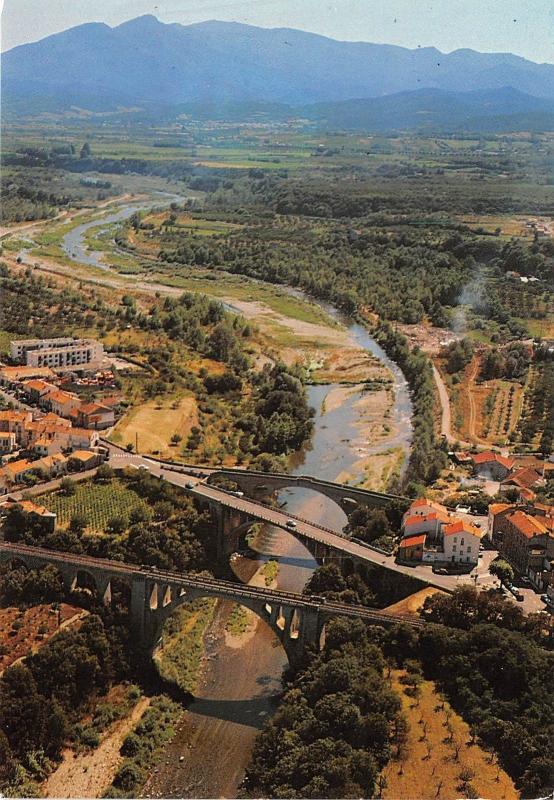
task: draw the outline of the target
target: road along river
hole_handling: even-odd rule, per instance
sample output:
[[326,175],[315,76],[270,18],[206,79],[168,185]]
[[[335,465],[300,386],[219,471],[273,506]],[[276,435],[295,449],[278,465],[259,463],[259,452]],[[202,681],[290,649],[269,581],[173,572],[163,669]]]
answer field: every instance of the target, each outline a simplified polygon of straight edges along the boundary
[[[231,643],[224,627],[233,607],[227,603],[220,603],[206,637],[205,665],[197,696],[181,719],[175,738],[166,750],[163,760],[145,786],[144,797],[235,797],[249,759],[257,733],[276,708],[276,700],[281,688],[281,676],[286,660],[284,652],[268,627],[259,619],[251,631]],[[411,404],[406,382],[401,372],[361,325],[341,320],[346,326],[353,343],[377,356],[391,371],[394,383],[394,405],[391,436],[377,445],[364,441],[361,422],[363,392],[353,388],[340,402],[326,405],[325,400],[339,387],[331,385],[308,386],[309,402],[315,408],[314,431],[310,444],[293,458],[292,472],[333,480],[344,474],[352,475],[355,480],[364,477],[356,472],[361,454],[367,456],[389,447],[402,448],[406,458],[411,440]],[[263,562],[272,557],[280,563],[275,588],[300,593],[316,566],[309,552],[286,531],[265,525],[254,543],[255,555],[235,559],[233,569],[242,580],[249,581]],[[287,489],[280,492],[279,499],[291,512],[340,531],[347,518],[339,507],[321,495],[302,489]],[[87,251],[83,239],[89,230],[127,219],[137,210],[148,205],[135,203],[103,218],[75,228],[66,235],[62,246],[69,257],[77,262],[107,269],[101,254]],[[338,312],[325,306],[328,312],[338,317]]]

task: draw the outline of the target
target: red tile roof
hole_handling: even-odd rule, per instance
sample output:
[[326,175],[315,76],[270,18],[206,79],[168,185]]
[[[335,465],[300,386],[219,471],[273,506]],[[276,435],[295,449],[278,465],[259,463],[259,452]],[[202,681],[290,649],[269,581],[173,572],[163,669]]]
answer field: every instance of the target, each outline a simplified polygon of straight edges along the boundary
[[446,526],[443,532],[445,536],[461,533],[465,533],[479,537],[482,537],[482,531],[465,520],[459,519]]
[[473,463],[479,465],[494,462],[500,463],[502,465],[507,469],[511,470],[515,461],[492,451],[484,451],[486,452],[479,453],[473,456]]
[[419,544],[425,544],[426,535],[422,534],[411,536],[406,538],[401,541],[399,547],[402,548],[417,546]]
[[517,510],[507,516],[507,518],[517,530],[528,539],[541,534],[547,533],[547,527],[536,518],[529,515],[519,510]]
[[542,481],[542,476],[534,469],[529,467],[527,468],[523,468],[515,471],[504,479],[503,483],[508,484],[513,483],[519,487],[528,489]]

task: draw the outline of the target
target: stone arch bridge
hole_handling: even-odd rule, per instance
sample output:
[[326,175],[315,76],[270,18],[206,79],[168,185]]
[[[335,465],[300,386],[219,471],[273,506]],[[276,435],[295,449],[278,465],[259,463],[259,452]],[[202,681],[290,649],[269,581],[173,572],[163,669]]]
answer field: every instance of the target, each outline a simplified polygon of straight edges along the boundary
[[409,502],[406,498],[391,494],[381,493],[305,475],[294,475],[282,473],[268,473],[250,470],[217,468],[206,472],[207,484],[214,484],[219,479],[233,481],[242,491],[253,499],[260,498],[285,488],[295,487],[308,489],[317,492],[333,501],[347,514],[360,505],[379,508],[386,507],[394,502],[405,503]]
[[415,627],[423,627],[423,621],[393,615],[362,607],[327,602],[322,598],[283,592],[229,582],[207,577],[157,570],[151,567],[139,567],[118,562],[15,544],[0,543],[0,563],[9,563],[33,570],[50,564],[57,568],[68,590],[83,588],[95,593],[105,605],[111,603],[111,583],[115,579],[125,582],[130,588],[131,624],[138,639],[147,649],[154,650],[159,644],[164,622],[179,605],[203,596],[234,601],[248,608],[268,624],[282,644],[290,662],[298,658],[307,645],[319,649],[324,641],[326,623],[329,619],[339,616],[359,618],[369,623],[381,625],[405,623]]

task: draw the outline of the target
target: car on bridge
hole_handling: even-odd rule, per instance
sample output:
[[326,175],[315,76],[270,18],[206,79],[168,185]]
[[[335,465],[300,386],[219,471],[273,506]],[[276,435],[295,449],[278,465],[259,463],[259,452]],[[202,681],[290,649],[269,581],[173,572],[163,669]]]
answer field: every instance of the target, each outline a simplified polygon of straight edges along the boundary
[[297,527],[297,523],[293,520],[290,519],[286,521],[286,527],[290,529],[294,529]]

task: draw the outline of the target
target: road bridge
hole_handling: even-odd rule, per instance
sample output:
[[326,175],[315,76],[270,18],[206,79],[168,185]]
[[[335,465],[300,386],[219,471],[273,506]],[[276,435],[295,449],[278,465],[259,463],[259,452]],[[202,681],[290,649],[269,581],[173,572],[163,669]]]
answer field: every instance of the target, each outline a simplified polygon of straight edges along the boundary
[[[188,465],[177,462],[149,459],[169,468],[173,468],[205,479],[209,485],[217,485],[218,480],[232,481],[242,491],[254,499],[260,499],[281,489],[295,487],[308,489],[317,492],[330,499],[348,514],[359,505],[382,508],[394,503],[409,504],[409,499],[398,495],[377,492],[336,482],[324,480],[317,477],[284,473],[269,473],[241,468],[207,467],[199,465]],[[115,446],[107,440],[102,441],[112,453],[127,455],[123,449]]]
[[111,584],[116,579],[126,582],[130,589],[130,603],[131,625],[138,639],[143,645],[152,650],[158,646],[165,620],[179,605],[201,597],[212,597],[236,602],[248,608],[269,625],[283,646],[291,663],[300,656],[306,646],[318,649],[324,642],[325,626],[329,619],[339,616],[361,619],[368,624],[388,625],[403,623],[419,628],[425,624],[422,620],[390,614],[384,611],[326,601],[322,598],[233,583],[204,576],[126,564],[119,562],[16,544],[0,543],[0,562],[35,570],[50,564],[56,567],[69,591],[81,588],[92,592],[105,604],[111,603]]
[[219,555],[229,554],[238,548],[241,534],[250,525],[260,522],[270,524],[287,531],[301,541],[311,553],[315,559],[323,563],[330,560],[338,560],[350,568],[362,571],[372,564],[412,578],[423,584],[451,593],[458,586],[471,581],[469,574],[455,575],[442,575],[433,572],[431,567],[426,565],[411,566],[397,563],[394,557],[367,545],[352,541],[332,530],[245,496],[240,496],[208,483],[204,468],[188,467],[159,461],[135,454],[129,454],[113,448],[109,462],[115,469],[130,466],[147,469],[154,476],[161,477],[182,489],[201,504],[211,509],[217,527]]

